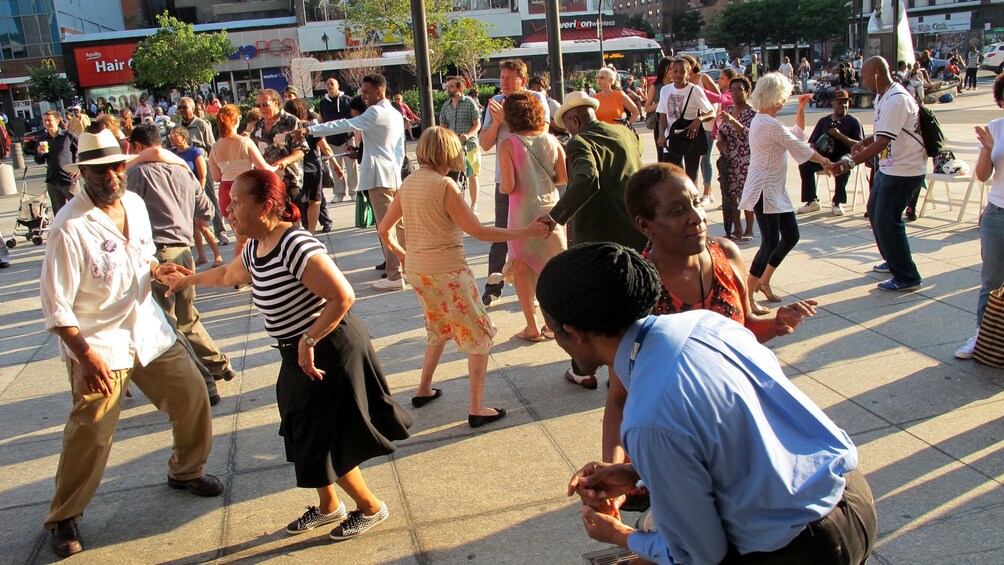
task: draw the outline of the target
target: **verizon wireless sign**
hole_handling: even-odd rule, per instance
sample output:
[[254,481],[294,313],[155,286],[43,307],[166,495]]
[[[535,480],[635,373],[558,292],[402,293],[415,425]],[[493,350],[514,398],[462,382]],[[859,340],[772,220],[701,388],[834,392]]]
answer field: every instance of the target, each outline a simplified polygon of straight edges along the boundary
[[134,75],[130,65],[132,57],[136,47],[135,43],[87,47],[75,49],[75,55],[79,85],[83,87],[92,87],[125,84],[132,80]]

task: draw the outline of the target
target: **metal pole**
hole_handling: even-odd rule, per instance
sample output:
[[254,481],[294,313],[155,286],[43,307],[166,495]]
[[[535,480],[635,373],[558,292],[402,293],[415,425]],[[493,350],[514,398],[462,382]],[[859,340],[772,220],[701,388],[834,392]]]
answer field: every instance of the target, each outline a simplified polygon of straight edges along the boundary
[[893,47],[893,52],[890,61],[890,68],[893,74],[897,73],[898,67],[899,48],[898,44],[899,38],[899,24],[900,0],[892,0],[893,15],[892,19],[893,23],[892,37]]
[[559,103],[563,102],[564,90],[564,78],[561,45],[560,17],[558,0],[545,0],[547,40],[548,46],[548,64],[550,72],[551,97]]
[[603,0],[597,0],[598,7],[597,12],[598,17],[597,22],[598,28],[597,30],[599,42],[600,60],[600,66],[601,68],[605,66],[604,48],[603,19],[602,6]]
[[420,101],[421,124],[423,129],[431,127],[435,124],[431,78],[430,62],[428,50],[428,34],[424,0],[411,0],[412,18],[413,25],[416,71]]

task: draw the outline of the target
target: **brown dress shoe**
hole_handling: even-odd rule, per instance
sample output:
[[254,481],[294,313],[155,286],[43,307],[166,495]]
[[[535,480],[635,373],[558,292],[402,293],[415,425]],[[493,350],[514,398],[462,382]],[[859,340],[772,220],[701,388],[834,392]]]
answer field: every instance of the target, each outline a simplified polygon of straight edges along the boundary
[[178,489],[185,489],[199,496],[210,497],[220,495],[224,490],[224,484],[216,477],[206,473],[204,476],[195,479],[185,480],[179,480],[168,477],[168,484],[171,488]]
[[54,552],[59,556],[64,558],[83,551],[82,540],[76,523],[73,517],[65,520],[55,523],[54,527],[51,531],[51,542]]

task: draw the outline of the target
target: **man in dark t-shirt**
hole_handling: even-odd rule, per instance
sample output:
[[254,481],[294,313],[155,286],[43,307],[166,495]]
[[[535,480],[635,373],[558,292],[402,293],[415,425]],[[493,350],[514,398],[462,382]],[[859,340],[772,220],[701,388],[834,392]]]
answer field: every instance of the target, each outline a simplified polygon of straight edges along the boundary
[[[832,161],[836,161],[850,152],[851,147],[863,138],[863,129],[860,121],[848,113],[849,105],[849,93],[845,90],[837,90],[834,94],[832,105],[833,112],[819,120],[809,138],[810,146]],[[817,196],[816,173],[822,170],[822,166],[809,160],[799,166],[801,181],[801,200],[806,203],[797,210],[799,214],[818,211],[820,207]],[[831,208],[833,215],[838,216],[845,215],[842,205],[847,202],[846,188],[850,175],[850,171],[835,177],[835,186]]]

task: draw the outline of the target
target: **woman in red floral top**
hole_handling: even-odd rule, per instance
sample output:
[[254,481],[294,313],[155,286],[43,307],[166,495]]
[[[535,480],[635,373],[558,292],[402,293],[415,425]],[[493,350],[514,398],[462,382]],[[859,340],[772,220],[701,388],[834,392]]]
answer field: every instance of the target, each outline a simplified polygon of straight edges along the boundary
[[[752,313],[745,282],[746,269],[738,247],[729,239],[708,237],[706,214],[700,203],[700,193],[681,167],[663,163],[644,167],[629,179],[625,193],[628,214],[636,219],[637,226],[651,241],[644,254],[659,270],[663,286],[662,294],[652,313],[662,315],[698,309],[713,310],[742,324],[763,343],[777,336],[791,334],[804,318],[815,314],[816,301],[806,300],[780,307],[772,313],[760,316]],[[619,433],[627,391],[612,371],[603,422],[603,461],[619,463],[624,459]]]

